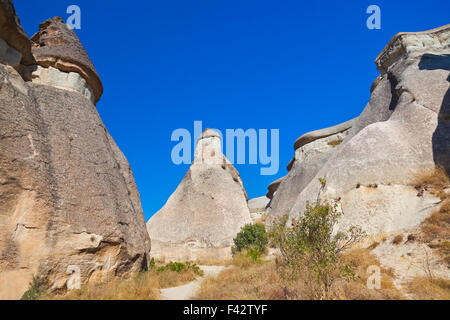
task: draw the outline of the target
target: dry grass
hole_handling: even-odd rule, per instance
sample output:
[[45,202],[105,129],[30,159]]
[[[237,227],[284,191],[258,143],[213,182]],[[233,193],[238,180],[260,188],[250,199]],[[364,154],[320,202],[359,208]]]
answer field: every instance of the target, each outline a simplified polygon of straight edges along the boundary
[[235,266],[222,272],[215,279],[209,278],[204,280],[197,294],[196,299],[205,300],[275,300],[286,299],[282,287],[282,281],[277,272],[275,262],[273,261],[258,263],[249,262],[244,264],[241,258],[237,264],[242,266],[240,267]]
[[[233,262],[234,266],[224,271],[214,279],[206,279],[202,284],[196,298],[206,300],[225,300],[229,299],[244,300],[248,299],[259,300],[314,299],[316,295],[311,290],[304,273],[295,281],[290,281],[283,279],[280,267],[281,260],[260,262],[254,262],[243,254],[235,256]],[[372,290],[367,288],[366,283],[369,276],[366,269],[371,265],[379,265],[378,260],[365,249],[354,249],[343,256],[344,263],[350,263],[356,266],[356,281],[339,280],[333,286],[329,299],[403,299],[403,295],[393,285],[393,274],[391,270],[380,268],[382,276],[380,290]]]
[[372,250],[379,246],[380,243],[376,241],[375,241],[367,248],[370,250]]
[[396,245],[400,245],[398,244],[402,243],[403,239],[403,235],[399,234],[400,235],[395,236],[393,240],[392,239],[392,244]]
[[[345,253],[343,258],[344,262],[356,266],[355,272],[357,276],[356,281],[344,282],[343,281],[335,286],[335,297],[338,299],[352,300],[356,299],[361,300],[393,300],[404,299],[403,294],[397,290],[393,282],[395,278],[393,271],[382,267],[376,257],[370,253],[367,249],[360,248],[351,250]],[[374,265],[380,267],[381,277],[381,287],[379,290],[367,288],[367,281],[370,275],[367,272],[368,267]]]
[[421,228],[424,234],[424,240],[428,242],[436,239],[449,240],[450,238],[450,198],[443,201],[439,209],[431,214],[423,223]]
[[424,300],[450,300],[450,280],[442,279],[431,279],[424,277],[417,277],[408,283],[408,289],[411,294],[417,299]]
[[104,283],[83,285],[80,290],[73,290],[64,295],[49,294],[41,297],[42,300],[132,300],[156,300],[160,298],[159,289],[178,286],[196,279],[198,275],[192,270],[188,269],[179,273],[171,270],[165,270],[161,272],[152,270],[138,274],[127,279],[115,279]]
[[424,191],[428,191],[432,194],[439,197],[442,200],[448,196],[442,191],[450,185],[450,181],[444,169],[435,167],[437,168],[425,169],[417,173],[413,182],[414,186],[418,192],[418,196],[422,196]]
[[268,217],[268,215],[264,213],[263,213],[260,218],[255,221],[254,224],[260,224],[265,226],[266,225],[266,221]]
[[421,230],[419,237],[421,241],[427,243],[429,247],[437,249],[443,260],[450,266],[450,195],[444,190],[450,186],[450,180],[445,171],[439,167],[434,169],[426,170],[420,173],[416,176],[415,187],[418,191],[418,196],[421,196],[425,190],[440,198],[441,202],[439,209],[434,212],[422,223]]
[[342,140],[334,140],[329,142],[328,141],[328,145],[334,147],[339,145],[344,141]]
[[228,266],[232,265],[233,262],[231,258],[229,259],[220,259],[209,258],[205,259],[199,259],[195,261],[195,264],[199,265],[212,266]]

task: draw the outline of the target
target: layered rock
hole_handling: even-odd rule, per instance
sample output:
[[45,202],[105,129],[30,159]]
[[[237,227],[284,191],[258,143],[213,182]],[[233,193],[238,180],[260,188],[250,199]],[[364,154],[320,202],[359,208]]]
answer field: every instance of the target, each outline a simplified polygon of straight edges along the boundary
[[227,258],[231,256],[231,247],[235,236],[245,224],[251,223],[250,213],[247,204],[247,196],[241,180],[237,171],[222,153],[220,134],[208,128],[200,136],[197,144],[192,165],[178,187],[161,210],[151,217],[147,224],[147,228],[152,241],[152,247],[151,256],[160,259],[181,261],[203,259]]
[[288,173],[286,176],[275,181],[269,185],[267,196],[271,201],[268,210],[272,215],[283,215],[288,214],[299,194],[317,173],[331,155],[346,137],[355,120],[354,119],[332,127],[307,133],[298,138],[294,144],[295,155],[287,167]]
[[[0,222],[0,298],[20,298],[33,276],[42,277],[52,290],[66,290],[69,277],[80,275],[81,282],[104,280],[109,277],[125,275],[147,269],[150,244],[138,193],[129,164],[105,128],[91,99],[77,91],[50,83],[38,83],[24,80],[17,70],[24,70],[1,63],[0,71]],[[72,59],[74,75],[83,78],[87,75],[76,71],[85,68]],[[54,73],[69,71],[56,64]],[[0,16],[11,15],[11,11],[5,11],[0,5]],[[17,25],[16,33],[21,35],[21,29]],[[54,57],[57,62],[59,58],[55,53]],[[76,38],[75,47],[80,43]],[[31,51],[31,47],[21,52]]]
[[[87,53],[73,30],[69,29],[60,17],[56,17],[46,21],[39,26],[39,31],[30,39],[33,43],[32,52],[37,64],[42,68],[50,68],[47,77],[43,77],[44,71],[39,70],[33,74],[33,78],[38,78],[42,82],[60,86],[69,87],[71,83],[79,84],[74,88],[76,91],[81,82],[70,78],[75,74],[79,75],[87,82],[82,85],[87,88],[81,93],[87,95],[86,91],[90,91],[94,105],[100,99],[103,89],[101,81]],[[68,81],[60,74],[51,76],[51,67],[67,74]]]
[[[450,57],[450,24],[440,28],[418,33],[400,33],[394,37],[376,59],[376,64],[381,74],[373,84],[370,101],[360,116],[353,122],[341,144],[334,148],[318,161],[316,168],[311,169],[312,174],[300,174],[297,178],[283,181],[274,196],[269,210],[272,215],[288,214],[292,217],[298,217],[304,210],[307,201],[315,201],[317,197],[338,202],[344,214],[339,225],[340,229],[353,225],[359,225],[370,234],[376,234],[415,227],[436,208],[440,200],[430,194],[418,195],[412,184],[418,172],[431,168],[437,165],[443,167],[448,173],[450,168],[450,125],[449,118],[450,100],[449,83]],[[296,159],[287,177],[294,176],[291,172],[306,161],[298,153],[299,148],[296,152]],[[304,145],[313,147],[313,154],[322,147],[311,145],[319,139]],[[318,178],[324,178],[327,183],[323,192]]]

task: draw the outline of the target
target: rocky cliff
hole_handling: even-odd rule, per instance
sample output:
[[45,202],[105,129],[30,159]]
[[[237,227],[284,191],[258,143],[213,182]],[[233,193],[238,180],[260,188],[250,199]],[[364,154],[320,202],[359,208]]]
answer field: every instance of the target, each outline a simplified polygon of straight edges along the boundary
[[150,240],[145,228],[145,223],[139,196],[129,164],[109,134],[101,120],[95,106],[102,93],[101,82],[89,57],[73,31],[68,29],[60,18],[53,18],[40,25],[39,32],[30,40],[21,28],[11,1],[0,0],[0,228],[0,298],[20,298],[33,276],[38,276],[45,280],[50,288],[56,290],[66,290],[68,277],[79,272],[82,282],[95,281],[139,271],[147,268]]
[[[318,198],[339,201],[344,214],[340,226],[360,225],[371,235],[416,226],[428,216],[441,201],[431,194],[418,195],[412,183],[418,172],[439,166],[449,172],[450,168],[450,76],[450,25],[428,31],[413,33],[398,33],[388,44],[375,60],[380,73],[371,88],[372,93],[369,103],[359,117],[345,124],[307,134],[299,138],[295,144],[296,153],[287,176],[269,187],[269,196],[273,196],[268,211],[272,216],[288,214],[292,217],[296,217],[303,212],[307,201],[313,201]],[[324,178],[327,182],[324,190],[320,192],[321,186],[317,178]]]
[[220,134],[208,128],[202,134],[197,143],[193,162],[187,173],[178,187],[161,210],[151,217],[147,224],[148,231],[152,241],[151,256],[160,259],[183,261],[189,260],[204,259],[226,258],[231,256],[231,247],[233,243],[233,239],[243,226],[251,222],[250,212],[247,203],[247,197],[243,184],[237,171],[222,153]]

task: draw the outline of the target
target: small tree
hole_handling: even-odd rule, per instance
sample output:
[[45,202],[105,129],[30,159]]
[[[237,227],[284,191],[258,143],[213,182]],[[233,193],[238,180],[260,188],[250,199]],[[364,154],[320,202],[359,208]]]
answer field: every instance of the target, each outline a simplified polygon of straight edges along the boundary
[[234,239],[234,245],[232,249],[233,254],[241,251],[245,249],[254,251],[256,249],[261,253],[266,252],[268,241],[267,232],[266,234],[265,226],[261,224],[249,224],[244,226]]
[[339,217],[343,214],[337,210],[337,204],[323,203],[318,203],[312,205],[308,203],[304,214],[299,220],[293,220],[287,228],[288,217],[283,217],[275,223],[270,233],[271,243],[279,248],[284,259],[284,264],[287,268],[287,275],[289,280],[296,280],[301,273],[315,297],[326,298],[334,281],[341,278],[354,279],[353,266],[344,264],[340,256],[342,251],[350,247],[364,237],[365,233],[358,227],[350,227],[347,232],[333,233]]

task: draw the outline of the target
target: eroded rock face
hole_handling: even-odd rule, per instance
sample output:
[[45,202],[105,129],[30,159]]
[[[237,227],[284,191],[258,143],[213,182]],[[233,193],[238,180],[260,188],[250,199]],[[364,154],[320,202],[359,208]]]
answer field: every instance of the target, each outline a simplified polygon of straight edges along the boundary
[[147,223],[147,228],[152,241],[152,247],[151,256],[160,259],[182,261],[213,258],[227,258],[231,256],[231,247],[233,243],[233,239],[243,226],[251,222],[245,189],[237,171],[221,152],[221,140],[219,134],[212,130],[206,129],[198,140],[193,162],[189,170],[178,187],[161,210],[154,215]]
[[[29,65],[34,63],[34,59],[31,54],[30,40],[21,26],[20,21],[15,11],[12,0],[0,0],[0,39],[4,41],[0,41],[0,56],[1,58],[3,49],[7,43],[10,51],[14,50],[14,55],[20,54],[19,62],[25,65]],[[5,63],[5,61],[1,62],[1,63]],[[19,64],[15,64],[17,67]]]
[[24,80],[17,70],[10,65],[0,64],[0,293],[0,299],[21,297],[33,275],[46,278],[51,289],[65,290],[71,272],[80,272],[81,282],[96,281],[147,269],[150,244],[138,193],[129,164],[105,128],[92,101],[78,91],[54,86],[50,83],[40,84]]
[[261,197],[255,198],[248,200],[248,205],[253,223],[261,221],[262,218],[266,211],[267,205],[269,204],[270,200],[270,199],[265,196]]
[[299,194],[317,173],[330,156],[343,141],[347,135],[355,120],[351,120],[344,123],[331,127],[307,133],[298,138],[294,145],[295,155],[288,167],[289,172],[286,176],[273,182],[268,188],[268,192],[267,197],[272,198],[267,211],[273,216],[280,216],[288,214]]
[[[344,214],[340,223],[340,228],[345,228],[351,225],[359,225],[370,234],[377,234],[416,226],[435,209],[440,200],[429,194],[419,195],[411,184],[418,172],[438,165],[450,172],[450,124],[448,115],[450,107],[449,91],[450,85],[450,24],[443,27],[420,33],[402,33],[394,37],[378,57],[376,63],[381,73],[373,85],[371,99],[359,118],[355,120],[343,141],[325,160],[316,173],[305,181],[286,182],[287,188],[295,189],[295,200],[284,210],[270,211],[277,213],[287,213],[292,217],[297,217],[304,212],[306,201],[314,201],[318,198],[337,201],[340,205]],[[278,189],[272,202],[278,197],[283,197],[283,182]],[[325,189],[320,193],[321,185],[317,178],[323,178],[327,181]],[[291,171],[295,169],[295,162]]]

